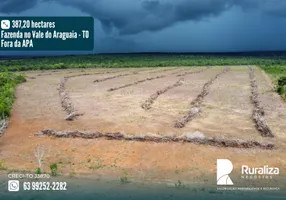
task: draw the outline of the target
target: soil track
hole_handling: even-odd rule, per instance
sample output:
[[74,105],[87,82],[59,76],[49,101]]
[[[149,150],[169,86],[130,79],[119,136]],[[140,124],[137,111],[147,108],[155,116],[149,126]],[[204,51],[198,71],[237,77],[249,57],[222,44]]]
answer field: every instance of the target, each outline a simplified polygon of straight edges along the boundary
[[[91,73],[87,73],[86,70],[80,70],[80,72],[86,72],[82,74],[82,76],[91,75],[109,74],[118,73],[118,72],[122,72],[124,70],[113,71],[115,70],[111,71],[97,72]],[[68,72],[56,71],[58,72],[47,73],[37,74],[37,76],[45,76],[54,75],[55,73],[58,74],[65,74]],[[70,78],[78,76],[81,76],[79,75],[70,75],[72,76],[67,76]],[[68,73],[74,73],[73,71],[69,71]]]
[[[68,78],[65,78],[61,80],[59,87],[59,93],[61,101],[61,104],[64,110],[67,112],[68,116],[69,116],[73,113],[74,113],[75,110],[73,106],[70,98],[65,88],[65,85],[68,80]],[[74,118],[72,117],[68,119],[70,119],[71,120]],[[69,118],[65,118],[67,119]]]
[[187,72],[180,74],[176,75],[179,77],[188,75],[193,74],[199,73],[203,72],[208,69],[212,67],[206,67],[208,68],[204,68],[200,70],[192,72]]
[[158,91],[150,96],[141,106],[143,109],[147,110],[151,108],[151,106],[153,103],[159,96],[160,95],[174,88],[182,85],[183,84],[183,80],[185,79],[181,78],[179,80],[172,85],[169,86],[165,88]]
[[182,142],[200,144],[215,146],[222,147],[245,148],[250,148],[273,149],[275,144],[269,143],[262,143],[255,141],[234,140],[220,139],[216,138],[198,137],[194,137],[193,135],[189,135],[185,134],[181,136],[177,137],[173,135],[167,136],[163,136],[155,134],[139,135],[127,135],[123,133],[118,132],[112,133],[104,133],[98,132],[88,133],[79,131],[57,132],[53,130],[44,130],[36,134],[36,136],[43,136],[43,135],[56,137],[61,138],[76,138],[93,139],[104,138],[108,140],[124,140],[129,141],[150,142],[154,142],[158,143],[167,142]]
[[102,79],[98,79],[94,80],[94,83],[102,82],[105,81],[121,77],[133,75],[138,74],[138,72],[132,72],[134,73],[130,73],[115,75],[116,76],[107,77]]
[[[121,74],[109,77],[104,78],[102,79],[98,79],[94,80],[94,83],[102,82],[105,81],[117,78],[122,77],[133,75],[139,74],[141,72],[147,71],[150,69],[140,69],[142,70],[138,70],[134,72],[130,73]],[[157,71],[153,72],[156,73],[157,73]]]
[[252,117],[254,122],[257,129],[261,134],[262,136],[267,137],[274,137],[274,135],[269,127],[266,122],[264,118],[264,110],[261,106],[258,99],[258,88],[255,77],[253,67],[250,67],[249,65],[250,74],[251,92],[251,101],[254,107]]
[[[184,80],[183,78],[178,79],[175,83],[171,85],[166,87],[163,89],[156,91],[157,92],[153,94],[140,106],[144,109],[147,110],[151,108],[151,106],[154,102],[161,94],[165,93],[170,90],[174,88],[178,87],[182,85]],[[203,72],[210,68],[206,68],[196,71],[186,72],[182,74],[176,75],[179,76],[184,76],[192,74],[195,74]]]
[[84,76],[99,75],[104,74],[117,73],[122,71],[107,71],[105,72],[100,72],[88,73],[78,74],[66,76],[61,80],[59,87],[59,93],[61,101],[61,104],[63,108],[67,113],[67,118],[66,116],[65,120],[71,121],[77,118],[78,116],[82,116],[84,114],[82,113],[76,113],[76,111],[73,105],[69,95],[67,91],[65,86],[69,79],[72,78]]
[[163,78],[167,76],[163,75],[162,75],[160,76],[152,77],[141,80],[139,80],[135,82],[120,86],[108,89],[108,91],[113,91],[128,87],[136,85],[147,81],[151,81],[157,79]]
[[168,69],[164,69],[159,71],[157,70],[149,73],[152,73],[150,74],[161,72],[165,72],[178,70],[178,68],[176,67],[174,68]]
[[223,74],[228,72],[230,69],[228,66],[227,68],[219,73],[214,77],[206,83],[205,83],[201,92],[196,98],[196,99],[191,102],[192,107],[187,115],[184,116],[183,119],[177,121],[174,126],[177,128],[183,128],[187,122],[188,123],[191,120],[200,112],[202,108],[201,107],[204,97],[206,97],[207,96],[209,92],[209,88],[216,79]]
[[76,111],[73,105],[70,97],[67,91],[65,86],[69,78],[81,76],[89,75],[91,74],[80,74],[82,75],[77,75],[66,77],[65,78],[61,80],[59,87],[59,91],[60,99],[62,107],[66,112],[67,114],[67,118],[66,116],[65,120],[71,121],[77,118],[78,116],[82,116],[84,114],[80,113],[76,113]]
[[[61,102],[61,104],[63,108],[67,113],[67,118],[66,116],[65,120],[72,121],[78,117],[83,115],[83,113],[76,113],[76,111],[73,105],[69,95],[67,91],[66,90],[65,86],[69,79],[71,78],[84,76],[99,75],[104,74],[117,73],[122,71],[108,71],[104,72],[99,72],[89,73],[77,74],[63,77],[65,78],[61,80],[59,87],[59,91]],[[122,76],[120,75],[116,76],[110,77],[105,78],[105,80],[103,79],[100,81],[97,80],[97,82],[101,82],[107,80],[115,78]],[[131,74],[136,74],[139,72],[134,72]],[[146,71],[146,69],[142,69],[144,70],[139,70],[142,71]],[[125,76],[124,74],[123,76]]]
[[6,120],[0,120],[0,138],[6,129],[7,129],[8,125],[8,121]]

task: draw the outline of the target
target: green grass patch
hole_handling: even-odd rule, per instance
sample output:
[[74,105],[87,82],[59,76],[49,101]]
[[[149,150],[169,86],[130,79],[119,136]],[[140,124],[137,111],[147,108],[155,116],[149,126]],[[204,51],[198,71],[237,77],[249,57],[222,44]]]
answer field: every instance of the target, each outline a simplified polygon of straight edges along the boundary
[[10,116],[10,112],[14,101],[15,89],[16,85],[25,81],[25,77],[23,75],[19,74],[18,75],[10,72],[4,72],[0,73],[0,119],[2,119],[6,118]]
[[0,161],[0,170],[6,170],[7,168],[4,162]]
[[261,67],[266,73],[270,75],[270,77],[275,84],[277,93],[280,94],[283,99],[286,100],[286,65],[271,65],[273,66],[265,65],[261,66]]
[[266,73],[270,75],[271,79],[274,81],[278,81],[278,79],[284,76],[285,78],[286,76],[286,64],[284,65],[262,65],[260,66]]
[[57,176],[58,174],[58,167],[56,163],[51,163],[53,164],[50,164],[51,175],[53,176]]
[[182,66],[202,66],[233,65],[240,65],[277,66],[286,65],[286,56],[267,57],[255,56],[242,56],[220,55],[199,55],[177,54],[116,54],[112,55],[81,55],[67,56],[49,57],[33,58],[14,60],[6,60],[0,62],[0,72],[6,70],[13,71],[41,70],[75,68],[110,68],[147,67]]
[[282,98],[286,100],[286,76],[282,76],[284,77],[280,77],[277,82],[277,91],[282,97]]
[[42,174],[41,167],[40,169],[39,167],[35,169],[35,174]]

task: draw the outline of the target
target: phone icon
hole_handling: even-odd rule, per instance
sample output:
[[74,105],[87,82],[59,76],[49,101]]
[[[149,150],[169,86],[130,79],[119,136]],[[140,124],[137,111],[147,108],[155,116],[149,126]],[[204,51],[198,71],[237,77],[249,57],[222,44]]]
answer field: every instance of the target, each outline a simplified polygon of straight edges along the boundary
[[1,29],[6,29],[4,30],[10,29],[10,21],[8,20],[2,20],[1,23]]
[[17,180],[9,180],[8,183],[8,191],[12,192],[16,192],[19,191],[19,181]]

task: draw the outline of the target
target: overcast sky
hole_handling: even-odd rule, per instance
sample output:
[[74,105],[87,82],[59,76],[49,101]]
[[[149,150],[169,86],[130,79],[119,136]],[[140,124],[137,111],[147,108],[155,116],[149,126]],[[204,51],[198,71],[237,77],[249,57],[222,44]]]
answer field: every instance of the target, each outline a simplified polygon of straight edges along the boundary
[[272,50],[286,50],[286,0],[0,0],[0,15],[5,16],[9,15],[12,16],[18,15],[23,16],[93,16],[95,19],[95,53],[148,52],[152,51],[159,52],[206,52],[249,51]]

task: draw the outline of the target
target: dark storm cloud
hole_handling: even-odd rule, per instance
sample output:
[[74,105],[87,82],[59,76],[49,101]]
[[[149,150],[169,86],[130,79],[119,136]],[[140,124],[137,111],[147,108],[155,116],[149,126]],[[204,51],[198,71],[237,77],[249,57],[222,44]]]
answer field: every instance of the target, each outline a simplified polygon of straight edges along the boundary
[[257,9],[263,12],[264,13],[275,16],[286,17],[286,1],[284,0],[234,0],[234,3],[237,5],[241,6],[243,9],[248,10],[253,9]]
[[286,1],[284,0],[274,0],[271,2],[269,1],[265,4],[259,5],[261,6],[263,11],[267,13],[275,16],[286,17]]
[[225,11],[237,6],[241,7],[245,10],[255,9],[271,15],[277,16],[286,17],[286,0],[0,0],[0,12],[5,13],[17,13],[23,11],[36,5],[38,1],[52,2],[56,2],[62,5],[70,6],[77,9],[81,10],[82,12],[93,16],[100,21],[105,32],[113,32],[121,34],[134,34],[146,31],[157,31],[172,26],[177,23],[191,20],[194,21],[198,21],[206,18],[218,16]]
[[52,0],[62,4],[71,6],[81,10],[82,12],[90,14],[101,21],[103,28],[106,32],[111,32],[112,30],[119,31],[120,34],[135,34],[144,31],[157,31],[175,24],[176,23],[190,20],[197,21],[208,17],[217,16],[234,6],[239,6],[245,9],[258,9],[269,14],[281,16],[286,16],[286,0]]
[[19,13],[33,7],[37,4],[38,0],[0,0],[0,12],[9,14],[10,13]]
[[100,20],[105,30],[109,31],[118,30],[120,34],[135,34],[146,30],[151,31],[156,31],[164,28],[169,27],[178,22],[181,22],[189,20],[199,20],[206,17],[218,15],[233,5],[232,0],[175,0],[125,0],[61,0],[57,0],[59,3],[75,7],[79,9],[83,12],[91,15]]
[[[111,37],[107,37],[100,39],[101,40],[97,43],[96,44],[96,49],[100,49],[100,53],[115,53],[113,52],[120,53],[125,53],[134,52],[138,51],[138,45],[133,41],[129,39],[129,40]],[[140,46],[141,51],[143,51],[145,50],[141,47]]]

